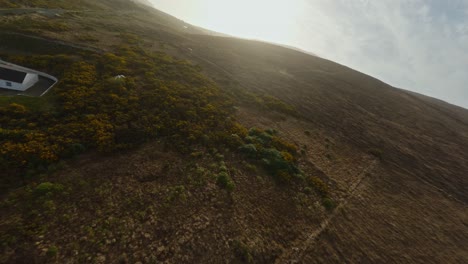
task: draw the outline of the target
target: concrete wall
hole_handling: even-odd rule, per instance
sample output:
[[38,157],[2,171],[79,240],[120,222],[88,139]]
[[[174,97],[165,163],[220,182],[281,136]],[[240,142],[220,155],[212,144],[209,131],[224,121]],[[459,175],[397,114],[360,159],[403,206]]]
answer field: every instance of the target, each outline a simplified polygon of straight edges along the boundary
[[[0,88],[8,89],[13,90],[24,91],[23,89],[23,85],[21,83],[9,82],[11,81],[0,80]],[[11,86],[7,86],[7,84],[8,82],[11,83]]]
[[23,91],[28,89],[36,83],[37,83],[39,79],[37,74],[33,73],[28,73],[25,78],[23,82]]

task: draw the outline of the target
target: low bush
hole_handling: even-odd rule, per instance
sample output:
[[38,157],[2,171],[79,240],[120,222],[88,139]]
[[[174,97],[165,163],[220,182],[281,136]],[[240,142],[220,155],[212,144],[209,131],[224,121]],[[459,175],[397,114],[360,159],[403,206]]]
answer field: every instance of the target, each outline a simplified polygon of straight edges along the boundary
[[237,258],[244,263],[254,263],[254,260],[251,251],[247,245],[241,241],[236,239],[236,240],[233,241],[233,247],[235,252],[234,252]]
[[229,191],[230,192],[234,191],[235,185],[230,177],[227,172],[221,172],[220,174],[219,172],[217,179],[217,183],[220,187]]
[[336,208],[336,204],[334,200],[330,198],[326,197],[327,198],[323,198],[322,203],[322,204],[325,208],[326,209],[329,211],[334,210],[332,209]]
[[327,197],[329,194],[329,189],[328,185],[319,178],[314,176],[308,176],[310,177],[306,177],[306,183],[317,192],[320,196],[325,197]]
[[288,183],[297,175],[301,173],[296,164],[296,160],[297,150],[295,146],[285,141],[277,136],[278,132],[272,129],[262,130],[255,128],[251,128],[244,139],[247,144],[243,144],[238,150],[249,158],[258,162],[279,182],[284,183]]
[[368,153],[377,158],[380,160],[382,160],[383,156],[383,151],[379,149],[373,148],[368,150]]
[[256,148],[254,144],[246,144],[239,148],[239,150],[250,158],[256,158],[258,154],[257,148]]
[[167,200],[168,202],[181,201],[183,202],[187,200],[186,190],[184,186],[180,185],[179,185],[177,186],[176,186],[169,188],[169,193],[167,197]]
[[232,91],[233,93],[240,103],[246,104],[250,107],[255,106],[263,110],[274,111],[276,112],[294,116],[299,116],[299,114],[295,107],[281,100],[276,97],[259,93],[255,93],[246,91],[242,89],[238,89],[238,87],[233,87]]
[[52,258],[56,257],[58,254],[58,248],[55,246],[51,246],[47,249],[46,254],[46,256]]
[[63,191],[64,190],[64,186],[60,184],[56,184],[49,182],[45,182],[36,186],[36,187],[34,190],[34,194],[38,196],[50,195],[59,193]]

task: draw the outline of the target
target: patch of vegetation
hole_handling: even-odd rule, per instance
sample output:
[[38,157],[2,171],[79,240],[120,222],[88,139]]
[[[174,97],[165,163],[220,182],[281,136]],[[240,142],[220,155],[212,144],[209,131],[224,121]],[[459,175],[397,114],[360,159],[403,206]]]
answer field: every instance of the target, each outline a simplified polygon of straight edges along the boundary
[[8,0],[0,0],[0,6],[4,7],[5,8],[16,8],[20,6],[16,3],[12,1]]
[[[59,77],[60,81],[53,91],[54,104],[38,112],[29,105],[22,105],[23,99],[8,99],[9,103],[0,107],[0,121],[2,125],[0,141],[0,169],[8,170],[10,175],[25,175],[26,170],[36,174],[43,173],[49,165],[71,156],[90,150],[108,152],[131,148],[152,139],[158,139],[168,143],[181,152],[188,153],[193,145],[238,147],[241,142],[234,135],[242,135],[245,129],[230,118],[232,111],[232,101],[222,94],[212,81],[203,76],[198,68],[184,61],[180,61],[161,53],[150,54],[136,46],[121,45],[115,53],[109,53],[99,56],[90,52],[79,56],[63,55],[5,56],[7,60],[51,73]],[[124,79],[116,80],[115,75],[125,75]]]
[[168,202],[181,201],[183,202],[187,200],[186,190],[184,186],[180,185],[179,186],[175,186],[170,188],[169,190],[169,194],[167,198],[167,200]]
[[383,156],[383,151],[381,149],[373,148],[368,150],[368,153],[373,156],[380,160],[382,160]]
[[318,177],[313,176],[309,176],[307,177],[306,178],[306,182],[308,186],[312,188],[322,197],[326,197],[330,195],[330,191],[328,185],[324,182]]
[[92,35],[88,34],[80,34],[82,35],[78,35],[77,34],[76,39],[83,42],[99,42],[99,38],[96,37]]
[[43,196],[47,195],[48,196],[62,192],[64,190],[64,186],[60,184],[56,184],[49,182],[45,182],[40,184],[35,188],[34,193],[37,196]]
[[32,111],[39,112],[44,112],[53,111],[54,105],[53,99],[50,95],[46,95],[42,97],[33,97],[23,96],[13,97],[9,96],[1,97],[0,95],[0,107],[4,107],[8,106],[12,104],[15,104],[24,106]]
[[296,163],[297,150],[295,146],[283,140],[277,136],[277,131],[269,129],[264,131],[254,128],[252,128],[244,139],[245,144],[238,149],[249,158],[259,163],[273,176],[276,181],[283,183],[289,183],[296,176],[300,176],[301,172],[297,166]]
[[38,30],[44,30],[52,32],[63,32],[69,30],[69,28],[67,24],[57,19],[34,19],[30,17],[21,17],[17,19],[8,20],[10,21],[0,24],[0,29],[11,30],[18,32],[35,32]]
[[217,167],[218,173],[216,177],[216,181],[217,185],[224,189],[225,189],[229,192],[231,192],[235,189],[235,185],[230,175],[230,173],[224,161],[224,156],[221,158],[222,155],[218,153],[215,153],[214,156],[217,157],[219,164]]
[[323,198],[322,203],[322,204],[325,208],[326,209],[329,211],[330,211],[336,208],[336,204],[334,200],[330,198],[326,197],[327,198]]
[[225,189],[230,192],[234,191],[235,185],[227,172],[222,172],[218,174],[217,179],[217,183],[221,188]]
[[58,252],[58,248],[55,246],[51,246],[47,249],[46,254],[47,256],[51,258],[53,258],[57,256]]
[[306,194],[312,194],[312,189],[309,187],[304,187],[303,192]]
[[288,104],[274,96],[260,93],[256,93],[248,91],[241,89],[237,89],[233,88],[234,97],[236,98],[242,103],[251,106],[255,106],[261,109],[266,110],[274,111],[294,116],[298,116],[299,114],[296,109],[292,105]]
[[241,241],[236,239],[236,240],[233,241],[233,246],[234,252],[237,258],[243,263],[254,263],[254,260],[250,249],[246,244]]
[[244,161],[243,164],[247,170],[253,172],[257,172],[258,170],[256,165],[255,164],[251,164],[247,162]]

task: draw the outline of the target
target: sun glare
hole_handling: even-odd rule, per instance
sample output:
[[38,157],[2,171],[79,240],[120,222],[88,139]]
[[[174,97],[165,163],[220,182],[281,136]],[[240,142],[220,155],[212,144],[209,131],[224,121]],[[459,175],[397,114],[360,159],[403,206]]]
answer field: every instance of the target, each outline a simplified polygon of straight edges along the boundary
[[297,21],[304,9],[300,1],[294,1],[294,5],[288,1],[282,0],[239,0],[235,1],[227,0],[206,0],[198,2],[198,5],[189,7],[194,16],[193,23],[199,26],[216,31],[236,36],[263,40],[281,43],[293,42],[296,37],[296,32],[295,30]]

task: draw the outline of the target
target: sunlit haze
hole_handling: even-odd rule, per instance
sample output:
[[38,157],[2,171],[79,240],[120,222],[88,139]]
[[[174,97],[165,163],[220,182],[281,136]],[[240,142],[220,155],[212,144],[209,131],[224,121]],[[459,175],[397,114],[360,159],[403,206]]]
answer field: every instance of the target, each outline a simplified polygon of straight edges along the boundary
[[180,0],[176,1],[166,0],[152,0],[155,7],[197,26],[238,37],[257,39],[277,43],[295,45],[299,43],[302,35],[300,24],[302,19],[307,16],[306,9],[307,5],[301,0],[286,1],[264,0],[240,0],[236,1],[216,0]]
[[222,0],[151,0],[155,7],[187,22],[204,28],[235,36],[272,42],[293,46],[356,69],[380,79],[394,86],[414,91],[441,99],[468,108],[468,0],[453,0],[449,1],[435,0],[381,0],[377,1],[361,0]]

